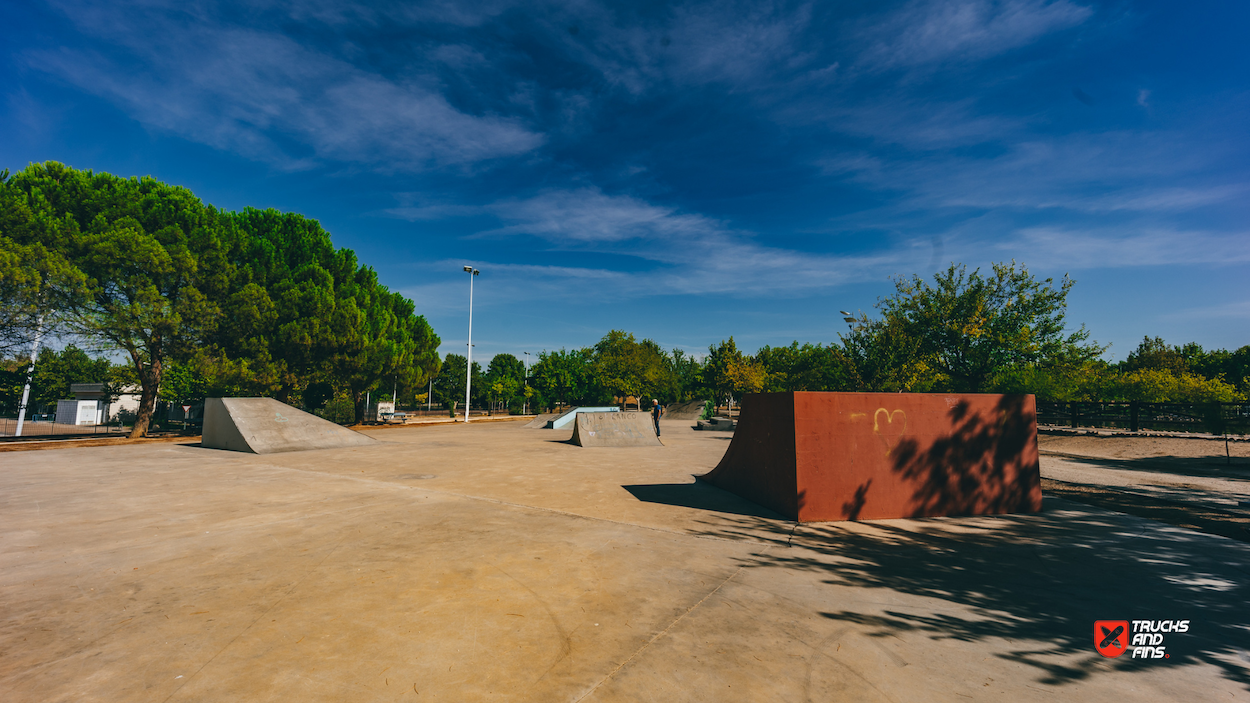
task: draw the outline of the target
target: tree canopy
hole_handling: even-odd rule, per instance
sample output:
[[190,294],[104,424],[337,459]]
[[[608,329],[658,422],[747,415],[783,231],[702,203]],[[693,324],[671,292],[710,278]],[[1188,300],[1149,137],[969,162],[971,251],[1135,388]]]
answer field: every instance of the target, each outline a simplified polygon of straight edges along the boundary
[[295,214],[252,210],[231,214],[203,204],[189,190],[147,178],[122,178],[47,162],[0,179],[0,295],[20,303],[0,331],[7,337],[22,337],[32,310],[48,308],[60,335],[80,337],[126,354],[142,391],[133,436],[145,434],[168,365],[181,366],[174,389],[195,393],[227,390],[294,401],[309,384],[326,384],[352,398],[358,420],[364,417],[363,394],[383,380],[422,386],[438,370],[437,337],[409,301],[381,286],[373,269],[360,265],[350,250],[334,248],[327,233],[316,222]]

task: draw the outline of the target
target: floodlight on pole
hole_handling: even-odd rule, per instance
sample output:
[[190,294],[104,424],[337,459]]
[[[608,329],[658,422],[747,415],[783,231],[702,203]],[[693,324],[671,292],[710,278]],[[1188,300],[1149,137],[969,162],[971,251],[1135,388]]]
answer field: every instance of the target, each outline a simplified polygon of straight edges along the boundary
[[469,323],[468,326],[468,336],[466,360],[466,380],[465,423],[469,423],[469,418],[471,390],[471,375],[472,363],[471,359],[472,343],[472,317],[473,295],[473,278],[480,274],[480,271],[471,266],[464,266],[462,271],[470,273]]
[[850,312],[842,310],[838,311],[844,316],[844,320],[852,329],[857,319]]

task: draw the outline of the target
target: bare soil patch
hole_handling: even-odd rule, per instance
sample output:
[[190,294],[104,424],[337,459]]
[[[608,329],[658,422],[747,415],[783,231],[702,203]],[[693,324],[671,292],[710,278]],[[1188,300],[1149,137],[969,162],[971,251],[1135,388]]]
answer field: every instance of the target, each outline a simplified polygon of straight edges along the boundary
[[[1165,457],[1185,458],[1226,457],[1226,442],[1222,439],[1208,439],[1159,436],[1063,435],[1039,434],[1038,439],[1039,450],[1044,453],[1086,457],[1125,460]],[[1250,442],[1230,440],[1227,444],[1228,455],[1235,459],[1250,460]]]

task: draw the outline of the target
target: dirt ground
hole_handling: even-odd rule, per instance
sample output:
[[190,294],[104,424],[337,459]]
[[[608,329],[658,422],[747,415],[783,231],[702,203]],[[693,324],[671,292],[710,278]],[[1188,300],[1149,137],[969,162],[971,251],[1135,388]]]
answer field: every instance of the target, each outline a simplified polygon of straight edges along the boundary
[[[1226,444],[1223,440],[1157,436],[1143,437],[1096,435],[1065,435],[1039,434],[1038,439],[1039,450],[1045,453],[1109,459],[1140,459],[1162,457],[1189,458],[1225,458]],[[1250,460],[1250,441],[1229,441],[1227,445],[1229,456],[1235,459]]]
[[1226,445],[1222,440],[1192,438],[1038,434],[1038,444],[1042,459],[1042,483],[1045,494],[1246,542],[1250,539],[1250,442],[1232,441]]

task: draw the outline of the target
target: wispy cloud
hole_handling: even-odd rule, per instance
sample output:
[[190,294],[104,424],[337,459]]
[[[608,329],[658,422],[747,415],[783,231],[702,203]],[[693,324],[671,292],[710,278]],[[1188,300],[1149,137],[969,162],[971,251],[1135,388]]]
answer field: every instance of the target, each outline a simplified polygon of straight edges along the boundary
[[511,117],[488,114],[468,114],[452,106],[427,80],[385,78],[306,46],[282,34],[211,23],[181,23],[178,18],[156,16],[140,26],[101,21],[101,26],[83,28],[130,49],[129,59],[76,48],[33,51],[27,56],[30,67],[57,75],[84,90],[115,102],[141,123],[178,134],[189,139],[290,168],[301,168],[323,159],[407,169],[454,164],[468,164],[533,151],[545,138]]
[[1225,303],[1213,306],[1192,308],[1167,315],[1165,319],[1184,320],[1196,318],[1201,319],[1221,319],[1250,320],[1250,299]]
[[1000,242],[993,247],[1004,254],[1021,258],[1026,254],[1028,263],[1039,268],[1064,269],[1099,269],[1150,266],[1205,265],[1232,265],[1250,262],[1250,232],[1183,231],[1159,229],[1128,233],[1120,229],[1086,229],[1051,227],[1023,228],[1009,241]]
[[[549,191],[527,199],[501,201],[489,207],[504,225],[481,233],[477,236],[529,235],[546,240],[548,249],[600,253],[628,257],[651,264],[628,275],[627,280],[612,290],[637,295],[660,293],[700,294],[713,290],[728,290],[732,295],[773,294],[797,294],[888,276],[903,261],[920,256],[911,250],[854,256],[840,256],[767,246],[759,235],[735,229],[718,220],[641,200],[627,195],[610,195],[593,188]],[[530,272],[556,277],[582,277],[586,270],[549,268]]]
[[1089,8],[1061,0],[922,0],[910,4],[885,21],[864,30],[871,46],[861,55],[863,63],[875,67],[914,66],[934,63],[983,59],[1026,45],[1049,33],[1081,24],[1093,14]]

